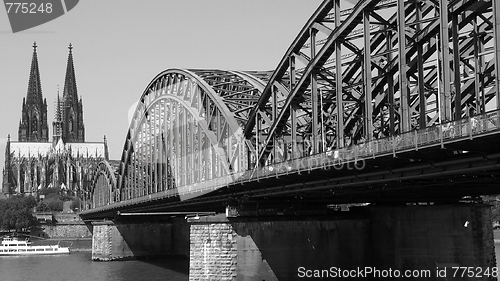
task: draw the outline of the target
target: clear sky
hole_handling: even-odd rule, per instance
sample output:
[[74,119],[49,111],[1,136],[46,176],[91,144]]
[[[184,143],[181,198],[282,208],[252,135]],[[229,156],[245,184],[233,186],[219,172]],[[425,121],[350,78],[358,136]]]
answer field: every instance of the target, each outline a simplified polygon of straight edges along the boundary
[[43,95],[47,100],[48,107],[49,138],[52,138],[52,124],[54,107],[58,86],[63,89],[68,52],[68,44],[72,43],[78,94],[83,98],[86,141],[103,141],[103,135],[107,136],[111,159],[120,159],[123,146],[128,127],[128,110],[140,97],[148,83],[161,71],[172,68],[222,69],[235,70],[274,70],[285,52],[306,22],[322,1],[318,0],[157,0],[140,1],[136,0],[80,0],[79,4],[65,15],[32,29],[13,34],[5,10],[0,9],[0,167],[4,165],[4,154],[7,135],[11,135],[12,140],[17,141],[19,123],[21,116],[22,100],[26,95],[33,49],[32,45],[36,40]]

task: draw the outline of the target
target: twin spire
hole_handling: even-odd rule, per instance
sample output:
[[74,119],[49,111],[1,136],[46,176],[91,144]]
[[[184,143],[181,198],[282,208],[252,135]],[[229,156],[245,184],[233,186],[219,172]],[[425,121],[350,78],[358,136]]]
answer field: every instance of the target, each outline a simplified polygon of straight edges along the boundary
[[[62,99],[58,91],[58,95],[55,106],[55,110],[53,126],[53,142],[56,143],[61,137],[64,142],[84,142],[83,108],[82,101],[78,97],[72,52],[73,46],[70,44],[68,48],[69,52],[64,86]],[[22,116],[19,128],[19,141],[26,142],[48,142],[47,108],[47,104],[42,94],[41,81],[38,63],[37,52],[37,45],[34,41],[33,48],[33,56],[31,66],[27,97],[23,102]]]
[[35,103],[39,102],[43,99],[42,94],[42,90],[41,86],[39,70],[38,63],[36,48],[38,47],[34,41],[33,48],[33,53],[30,72],[30,76],[28,85],[27,100],[28,103]]
[[65,80],[63,91],[63,99],[68,99],[74,102],[78,102],[78,98],[76,82],[74,67],[72,51],[73,48],[71,42],[68,47],[69,51]]

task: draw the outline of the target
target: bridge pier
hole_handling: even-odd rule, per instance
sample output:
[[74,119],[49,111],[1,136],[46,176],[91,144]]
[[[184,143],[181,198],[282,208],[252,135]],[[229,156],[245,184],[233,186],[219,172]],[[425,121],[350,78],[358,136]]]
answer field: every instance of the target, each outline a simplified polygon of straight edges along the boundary
[[147,219],[141,222],[137,221],[130,222],[110,221],[92,222],[92,259],[98,261],[126,260],[127,259],[145,259],[170,256],[181,256],[188,257],[189,253],[189,227],[183,218],[181,219],[174,219],[170,222],[147,221]]
[[[379,270],[380,279],[386,279],[384,274],[398,270],[402,275],[407,270],[421,276],[395,278],[401,280],[443,280],[443,274],[450,276],[454,272],[449,267],[455,266],[470,267],[477,271],[489,269],[489,273],[496,268],[493,236],[489,206],[477,204],[457,205],[407,206],[377,206],[354,208],[349,211],[325,216],[291,217],[280,216],[266,217],[244,217],[228,218],[222,215],[190,219],[190,265],[189,280],[302,280],[306,277],[315,277],[319,280],[328,279],[335,275],[349,273],[354,274],[354,280],[379,279],[376,275],[367,275],[366,269]],[[460,280],[497,280],[486,276],[482,278],[465,278]],[[438,272],[441,279],[436,278]]]

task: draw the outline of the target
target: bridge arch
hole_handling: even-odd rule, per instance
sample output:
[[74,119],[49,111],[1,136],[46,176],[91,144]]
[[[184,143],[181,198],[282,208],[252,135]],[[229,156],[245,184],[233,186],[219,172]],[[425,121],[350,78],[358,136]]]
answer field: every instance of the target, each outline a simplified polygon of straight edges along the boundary
[[248,169],[249,153],[253,148],[251,142],[245,141],[242,131],[247,122],[249,113],[254,106],[265,84],[261,79],[263,75],[235,71],[215,70],[197,70],[169,69],[160,73],[150,82],[141,96],[132,116],[123,151],[117,179],[117,187],[119,191],[119,200],[126,200],[158,193],[171,195],[176,194],[183,188],[190,188],[206,181],[222,178],[232,181]]
[[95,169],[90,192],[89,196],[90,202],[83,202],[87,205],[91,205],[86,207],[94,208],[106,205],[112,203],[117,202],[119,198],[119,190],[117,190],[117,182],[115,174],[115,169],[111,166],[109,162],[104,160],[98,163]]

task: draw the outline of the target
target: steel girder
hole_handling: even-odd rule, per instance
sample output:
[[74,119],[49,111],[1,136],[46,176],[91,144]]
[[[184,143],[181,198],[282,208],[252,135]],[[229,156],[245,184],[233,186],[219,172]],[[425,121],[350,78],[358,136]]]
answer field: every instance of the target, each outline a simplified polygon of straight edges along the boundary
[[250,112],[255,106],[265,84],[262,80],[268,76],[265,72],[246,72],[215,70],[191,70],[171,69],[160,73],[151,81],[141,96],[133,115],[125,142],[116,182],[108,180],[114,175],[99,170],[95,178],[93,196],[94,208],[114,202],[160,194],[177,194],[180,189],[222,177],[232,177],[247,170],[249,151],[255,150],[250,140],[245,141],[242,133]]
[[378,138],[394,135],[485,112],[488,108],[493,109],[498,98],[494,76],[495,66],[493,55],[494,41],[493,15],[491,1],[458,1],[454,0],[424,1],[360,1],[351,9],[342,9],[340,0],[328,0],[323,2],[311,17],[287,51],[272,75],[250,117],[244,132],[247,139],[253,138],[257,139],[256,165],[264,165],[318,153],[331,149],[337,149]]

